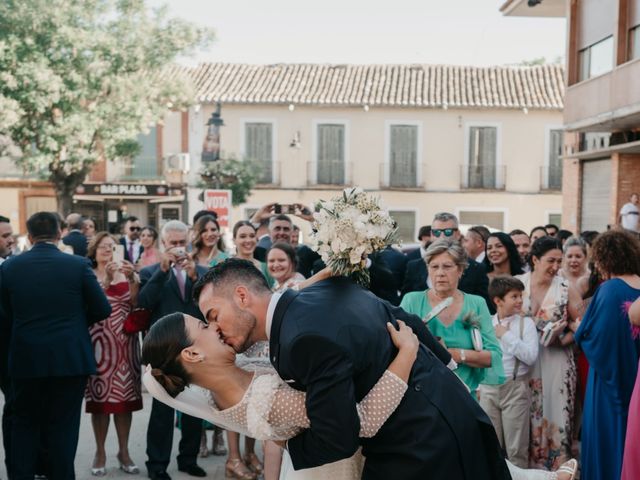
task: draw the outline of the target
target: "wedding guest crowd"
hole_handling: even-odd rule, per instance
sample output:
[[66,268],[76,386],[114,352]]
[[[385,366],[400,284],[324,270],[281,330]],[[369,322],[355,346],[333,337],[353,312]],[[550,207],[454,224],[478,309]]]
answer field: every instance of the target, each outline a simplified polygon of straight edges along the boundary
[[[380,297],[427,320],[427,327],[449,351],[454,371],[490,417],[506,458],[517,467],[543,469],[563,480],[577,474],[574,457],[580,461],[580,479],[639,478],[640,436],[638,363],[640,318],[640,247],[637,231],[638,196],[634,194],[620,212],[621,227],[602,233],[589,231],[573,233],[552,224],[535,227],[528,235],[522,228],[500,233],[483,225],[464,227],[452,213],[441,212],[419,229],[416,248],[403,250],[392,244],[369,258],[370,290]],[[249,219],[237,221],[227,233],[213,211],[198,211],[189,226],[179,221],[167,221],[159,231],[132,215],[124,219],[120,238],[96,228],[97,222],[73,212],[62,221],[58,215],[40,211],[27,222],[32,249],[18,256],[9,219],[0,215],[0,384],[5,400],[2,423],[6,467],[14,479],[40,474],[53,478],[72,471],[83,395],[95,437],[95,455],[88,469],[93,476],[106,476],[112,463],[127,473],[138,474],[140,459],[133,459],[128,447],[133,413],[142,408],[140,334],[167,313],[180,312],[204,319],[190,292],[194,284],[209,268],[232,257],[250,260],[276,293],[292,288],[326,268],[321,259],[307,244],[313,212],[302,204],[283,205],[275,202],[260,207]],[[198,456],[226,455],[225,471],[228,478],[276,480],[279,476],[281,449],[272,442],[263,443],[261,459],[253,441],[237,433],[221,429],[153,400],[146,436],[146,470],[150,478],[167,480],[176,419],[181,432],[177,469],[197,478],[208,473],[198,464]],[[24,325],[32,320],[45,338],[57,338],[56,344],[38,351],[38,365],[26,358],[36,345]],[[104,443],[112,416],[119,447],[112,462]],[[268,342],[260,342],[246,351],[246,358],[269,360]],[[26,398],[50,387],[50,405]],[[36,306],[51,305],[52,323],[45,323]],[[74,285],[73,293],[60,291],[64,282]],[[208,447],[206,430],[213,430],[212,447]],[[61,413],[50,426],[54,405]],[[61,354],[63,348],[74,353],[71,358]]]

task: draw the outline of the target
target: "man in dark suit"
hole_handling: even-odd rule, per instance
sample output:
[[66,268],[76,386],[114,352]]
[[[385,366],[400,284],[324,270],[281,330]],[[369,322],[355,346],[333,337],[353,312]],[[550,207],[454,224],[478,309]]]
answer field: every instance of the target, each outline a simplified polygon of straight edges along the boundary
[[[184,223],[174,220],[166,223],[162,229],[161,238],[164,248],[160,262],[145,268],[140,271],[141,284],[138,300],[138,306],[151,311],[151,323],[170,313],[181,312],[203,319],[192,297],[192,285],[208,270],[204,267],[197,266],[191,257],[186,254],[188,228]],[[147,432],[147,468],[149,477],[153,479],[166,480],[171,478],[166,471],[169,464],[173,441],[174,419],[174,410],[166,405],[154,399],[152,405]],[[183,414],[181,418],[182,437],[179,446],[178,469],[193,476],[203,477],[207,474],[196,462],[199,449],[202,429],[202,420]]]
[[138,218],[134,216],[127,217],[127,219],[123,227],[123,235],[120,239],[120,244],[124,245],[124,259],[134,264],[139,260],[144,248],[141,244],[140,240],[141,226]]
[[417,260],[423,258],[425,252],[427,247],[431,240],[431,226],[427,225],[420,228],[418,235],[418,239],[420,243],[420,247],[412,251],[407,254],[407,261]]
[[[306,392],[306,405],[311,426],[285,444],[295,469],[311,468],[351,457],[361,444],[366,460],[362,479],[510,479],[492,423],[460,381],[443,363],[447,357],[442,348],[418,318],[390,305],[344,277],[335,277],[315,284],[300,291],[288,290],[281,294],[272,294],[265,280],[249,261],[232,259],[211,269],[196,286],[194,294],[209,323],[217,326],[224,342],[240,353],[256,342],[269,339],[271,361],[280,376],[293,388]],[[422,343],[417,355],[403,400],[393,414],[372,439],[359,438],[360,424],[356,404],[370,391],[397,353],[385,326],[400,318],[411,326]]]
[[[491,313],[495,313],[495,307],[488,295],[488,278],[484,266],[469,258],[468,265],[460,280],[458,288],[466,293],[480,296],[484,298]],[[414,291],[419,291],[430,288],[426,263],[424,259],[408,261],[405,273],[404,283],[402,287],[402,295]],[[431,242],[441,239],[451,239],[460,242],[461,236],[458,226],[458,220],[455,215],[444,212],[435,215],[431,228]]]
[[377,254],[377,258],[392,274],[392,285],[389,286],[389,290],[395,292],[395,298],[389,300],[393,305],[398,305],[400,300],[399,292],[403,284],[407,261],[407,256],[400,251],[390,245],[389,245]]
[[[12,415],[11,399],[9,389],[8,364],[8,352],[10,333],[8,322],[4,322],[0,321],[0,360],[0,388],[5,398],[5,402],[2,414],[2,433],[6,467],[9,475],[10,434],[11,436],[10,426]],[[0,215],[0,266],[11,254],[15,242],[12,229],[9,218]],[[4,316],[0,302],[0,319]]]
[[78,213],[71,213],[66,218],[69,233],[61,239],[64,244],[72,247],[74,255],[82,257],[87,257],[88,242],[86,237],[82,232],[84,222],[84,218]]
[[14,415],[12,423],[11,479],[33,479],[41,440],[49,454],[49,472],[52,479],[74,479],[74,459],[78,441],[81,406],[88,375],[96,373],[96,365],[88,329],[90,325],[109,316],[112,309],[87,260],[60,252],[56,244],[60,238],[60,226],[57,214],[41,211],[28,219],[27,227],[33,248],[29,251],[6,261],[0,267],[0,302],[2,307],[1,330],[10,332],[8,373],[10,377]]
[[[254,253],[254,257],[259,261],[266,262],[267,253],[273,244],[280,242],[291,244],[291,236],[293,229],[293,224],[290,217],[284,214],[274,214],[272,213],[278,204],[273,203],[265,205],[252,216],[251,221],[255,225],[265,218],[269,218],[269,237],[265,237],[261,238]],[[304,244],[300,244],[295,248],[297,260],[297,271],[302,274],[305,278],[309,278],[312,274],[314,263],[321,257],[310,248]],[[294,204],[295,214],[298,217],[308,221],[313,221],[313,216],[311,211],[307,208],[298,204]]]

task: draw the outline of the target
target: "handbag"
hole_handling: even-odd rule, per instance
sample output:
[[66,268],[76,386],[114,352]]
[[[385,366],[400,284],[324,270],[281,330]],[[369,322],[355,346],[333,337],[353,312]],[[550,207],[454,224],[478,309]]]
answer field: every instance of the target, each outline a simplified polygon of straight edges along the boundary
[[125,319],[123,323],[123,329],[125,333],[130,334],[136,334],[148,330],[150,326],[151,317],[151,313],[149,310],[142,308],[136,308],[129,313]]

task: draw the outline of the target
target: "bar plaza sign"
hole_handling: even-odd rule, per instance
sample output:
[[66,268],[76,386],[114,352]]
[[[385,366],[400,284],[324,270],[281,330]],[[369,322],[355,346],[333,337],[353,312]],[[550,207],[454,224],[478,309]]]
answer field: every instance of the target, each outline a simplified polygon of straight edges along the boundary
[[99,184],[83,184],[77,187],[75,193],[78,195],[95,195],[119,197],[157,197],[182,195],[183,191],[179,188],[170,188],[166,185],[160,184],[142,184],[136,183],[132,184],[122,183],[103,183]]

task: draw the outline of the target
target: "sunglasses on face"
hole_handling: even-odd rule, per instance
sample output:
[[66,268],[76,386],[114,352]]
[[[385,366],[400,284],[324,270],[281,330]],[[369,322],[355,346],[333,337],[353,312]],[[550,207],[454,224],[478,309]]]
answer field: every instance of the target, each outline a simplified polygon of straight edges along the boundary
[[141,227],[129,227],[129,230],[133,232],[136,231],[140,231],[141,229]]
[[442,233],[446,237],[450,237],[459,229],[457,228],[447,228],[445,229],[432,229],[432,234],[436,237],[440,237]]

